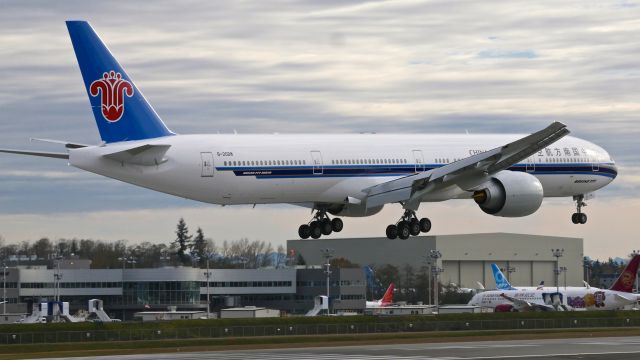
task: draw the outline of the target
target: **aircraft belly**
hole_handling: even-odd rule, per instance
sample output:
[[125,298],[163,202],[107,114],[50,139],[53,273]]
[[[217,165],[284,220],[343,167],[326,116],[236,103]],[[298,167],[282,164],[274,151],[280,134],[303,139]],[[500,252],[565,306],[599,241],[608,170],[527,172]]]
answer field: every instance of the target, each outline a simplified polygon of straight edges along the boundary
[[542,174],[536,176],[540,181],[543,186],[545,197],[565,197],[593,192],[603,187],[612,181],[612,179],[601,175],[560,175]]

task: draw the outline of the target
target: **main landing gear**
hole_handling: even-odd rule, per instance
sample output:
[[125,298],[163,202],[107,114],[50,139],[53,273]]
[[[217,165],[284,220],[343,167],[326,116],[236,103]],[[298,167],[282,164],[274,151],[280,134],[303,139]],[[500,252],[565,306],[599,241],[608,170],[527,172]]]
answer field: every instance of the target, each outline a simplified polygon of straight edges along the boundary
[[324,235],[329,235],[333,232],[340,232],[343,228],[343,221],[339,218],[330,219],[325,210],[318,210],[311,221],[307,224],[300,225],[298,232],[300,238],[305,239],[310,238],[317,239]]
[[572,214],[571,221],[572,219],[573,224],[585,224],[587,221],[587,216],[586,214],[582,212],[582,207],[587,206],[586,202],[584,202],[584,195],[578,195],[573,197],[574,201],[576,201],[576,206],[577,212]]
[[431,227],[431,221],[427,218],[418,219],[414,211],[406,209],[403,215],[396,224],[389,225],[386,230],[386,234],[389,239],[394,239],[399,238],[403,240],[407,239],[410,236],[416,236],[423,232],[425,233],[430,231]]

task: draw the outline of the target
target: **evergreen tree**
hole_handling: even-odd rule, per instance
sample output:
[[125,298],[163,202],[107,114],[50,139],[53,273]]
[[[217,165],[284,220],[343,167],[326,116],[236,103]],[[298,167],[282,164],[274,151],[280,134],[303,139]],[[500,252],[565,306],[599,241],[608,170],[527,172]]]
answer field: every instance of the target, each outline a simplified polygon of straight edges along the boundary
[[199,265],[203,265],[206,261],[207,251],[207,242],[204,236],[202,229],[198,227],[195,238],[194,237],[191,253],[199,258]]
[[186,264],[190,263],[190,259],[186,252],[190,248],[192,235],[189,235],[189,231],[186,222],[181,217],[177,225],[176,234],[176,238],[173,243],[176,245],[176,254],[179,260],[182,264]]

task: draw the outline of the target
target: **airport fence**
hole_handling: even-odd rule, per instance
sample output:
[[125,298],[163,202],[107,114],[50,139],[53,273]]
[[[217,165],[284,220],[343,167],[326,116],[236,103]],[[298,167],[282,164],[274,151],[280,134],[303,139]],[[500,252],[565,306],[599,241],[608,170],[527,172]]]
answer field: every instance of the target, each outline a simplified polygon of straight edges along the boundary
[[616,328],[640,327],[640,318],[635,317],[627,318],[570,318],[548,319],[508,319],[453,321],[416,321],[365,323],[266,325],[232,326],[218,326],[166,329],[132,329],[38,332],[0,333],[0,344],[36,344],[82,342],[95,342],[192,339],[203,338],[283,336],[299,336],[361,334],[412,332],[505,330],[526,329]]

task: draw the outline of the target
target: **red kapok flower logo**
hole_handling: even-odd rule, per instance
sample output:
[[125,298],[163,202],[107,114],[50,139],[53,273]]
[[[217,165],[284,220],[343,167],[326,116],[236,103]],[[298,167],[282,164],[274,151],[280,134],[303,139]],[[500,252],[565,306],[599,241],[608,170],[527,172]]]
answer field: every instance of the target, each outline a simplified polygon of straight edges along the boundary
[[90,85],[90,92],[91,96],[95,97],[101,94],[101,111],[104,118],[110,122],[117,122],[122,116],[124,112],[124,96],[132,97],[134,93],[133,87],[130,82],[122,78],[121,74],[111,70],[109,73],[105,72],[102,79],[96,80]]

